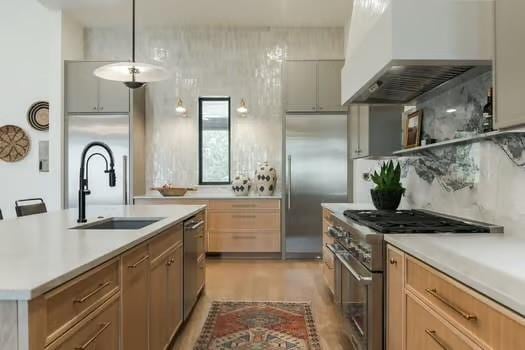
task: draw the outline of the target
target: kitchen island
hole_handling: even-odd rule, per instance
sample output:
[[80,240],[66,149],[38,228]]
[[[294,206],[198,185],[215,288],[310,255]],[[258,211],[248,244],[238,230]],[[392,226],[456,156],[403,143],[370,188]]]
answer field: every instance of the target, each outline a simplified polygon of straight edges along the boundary
[[[67,210],[3,221],[0,225],[0,349],[26,350],[82,348],[89,341],[104,344],[101,349],[117,349],[121,340],[143,338],[142,343],[130,344],[126,349],[144,349],[149,339],[151,349],[161,349],[169,343],[182,322],[182,299],[183,223],[188,219],[197,217],[204,219],[204,206],[194,205],[187,206],[170,205],[166,206],[130,206],[88,207],[88,215],[91,219],[79,229],[75,229],[77,214],[75,210]],[[119,218],[157,221],[145,227],[133,230],[91,230],[83,228],[108,218]],[[164,287],[172,289],[170,293],[163,293]],[[128,325],[130,319],[142,321]],[[128,338],[128,328],[133,331]],[[97,334],[100,340],[92,337]]]

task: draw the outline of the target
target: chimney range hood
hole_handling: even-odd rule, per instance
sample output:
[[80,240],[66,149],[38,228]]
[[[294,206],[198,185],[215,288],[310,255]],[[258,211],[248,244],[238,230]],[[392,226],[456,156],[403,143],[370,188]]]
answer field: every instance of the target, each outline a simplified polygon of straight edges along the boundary
[[[494,0],[354,0],[354,7],[345,48],[346,61],[342,73],[342,103],[383,104],[405,104],[433,89],[469,71],[487,71],[491,68],[494,49]],[[483,68],[474,70],[477,66]]]

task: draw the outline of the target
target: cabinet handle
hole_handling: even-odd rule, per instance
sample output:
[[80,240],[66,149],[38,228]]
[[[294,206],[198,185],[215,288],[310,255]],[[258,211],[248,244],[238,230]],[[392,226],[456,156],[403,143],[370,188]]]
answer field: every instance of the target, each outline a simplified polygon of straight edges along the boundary
[[236,239],[255,239],[258,237],[250,236],[246,236],[236,235],[231,238]]
[[444,343],[437,335],[437,333],[435,330],[425,329],[426,334],[443,350],[450,350]]
[[171,258],[167,261],[166,265],[168,266],[171,266],[176,260],[175,258]]
[[76,350],[86,350],[90,345],[92,343],[111,325],[111,321],[107,323],[101,324],[98,331],[94,334],[92,338],[91,338],[82,345],[74,348]]
[[191,230],[195,230],[204,224],[204,221],[201,221],[197,223],[191,227]]
[[111,284],[111,283],[109,280],[108,282],[102,283],[96,288],[94,290],[83,297],[74,300],[73,302],[76,303],[82,304],[105,288]]
[[432,289],[426,288],[425,291],[443,303],[451,309],[460,315],[465,319],[469,321],[473,320],[477,320],[477,316],[474,315],[466,312],[454,303],[439,295],[436,289]]
[[204,237],[204,235],[200,235],[196,237],[196,238],[200,239]]
[[95,110],[99,109],[97,107],[93,107],[93,110],[97,111]]
[[255,208],[258,206],[255,204],[233,204],[232,207],[235,208]]
[[256,215],[232,215],[232,218],[239,218],[243,219],[241,218],[248,219],[255,219],[256,217]]
[[128,265],[129,270],[130,269],[134,269],[138,267],[141,264],[150,258],[150,256],[148,255],[146,255],[143,257],[135,263],[131,265]]
[[393,258],[390,259],[390,264],[393,265],[397,265],[397,261]]

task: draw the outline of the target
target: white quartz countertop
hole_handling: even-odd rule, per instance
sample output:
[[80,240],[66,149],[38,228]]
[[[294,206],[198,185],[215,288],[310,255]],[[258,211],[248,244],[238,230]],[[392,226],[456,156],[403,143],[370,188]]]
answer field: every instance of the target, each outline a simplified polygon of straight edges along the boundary
[[390,235],[386,234],[384,239],[389,243],[430,265],[453,278],[525,317],[525,239],[518,237],[501,234],[482,235],[478,234],[446,234]]
[[165,197],[157,193],[148,194],[143,196],[135,196],[134,199],[157,200],[211,200],[216,199],[225,200],[246,200],[269,199],[281,199],[281,194],[276,194],[272,196],[259,196],[255,195],[243,196],[237,196],[232,192],[206,192],[194,191],[196,192],[189,191],[185,196],[181,196]]
[[322,207],[331,211],[334,213],[339,214],[343,214],[345,210],[363,210],[374,209],[373,205],[372,204],[364,203],[322,203],[321,205]]
[[109,206],[105,207],[87,206],[88,224],[97,221],[99,217],[109,218],[110,217],[163,218],[162,220],[139,230],[88,230],[70,229],[77,226],[77,210],[66,210],[0,221],[0,300],[30,300],[89,270],[139,244],[172,226],[190,217],[206,207],[197,205],[150,205],[146,206]]

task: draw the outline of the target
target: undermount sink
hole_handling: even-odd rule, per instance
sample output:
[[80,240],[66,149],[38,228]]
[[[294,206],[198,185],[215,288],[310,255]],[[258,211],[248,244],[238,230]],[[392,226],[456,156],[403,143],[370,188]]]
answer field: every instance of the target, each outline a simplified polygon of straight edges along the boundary
[[157,223],[165,218],[109,218],[104,220],[93,223],[78,226],[71,229],[78,230],[138,230],[148,226]]

